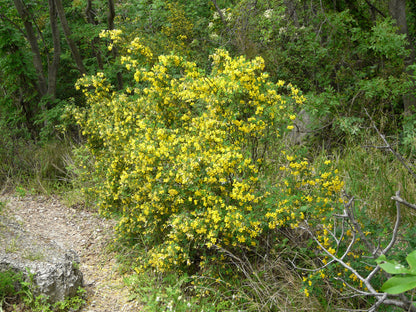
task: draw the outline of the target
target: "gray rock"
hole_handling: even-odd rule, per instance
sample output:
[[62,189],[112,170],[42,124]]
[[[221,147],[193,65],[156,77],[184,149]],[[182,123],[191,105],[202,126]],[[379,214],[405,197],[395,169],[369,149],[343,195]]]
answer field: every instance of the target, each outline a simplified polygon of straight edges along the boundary
[[82,286],[83,280],[82,272],[78,269],[80,260],[76,253],[71,250],[66,250],[54,242],[24,230],[20,224],[3,215],[0,215],[0,271],[12,270],[16,272],[22,272],[26,281],[33,280],[33,291],[34,295],[46,295],[52,303],[63,300],[76,294],[79,286]]
[[307,137],[311,132],[312,122],[311,117],[305,110],[301,110],[297,115],[298,115],[294,122],[294,128],[289,134],[289,138],[291,139],[291,143],[294,144],[302,144],[306,141]]

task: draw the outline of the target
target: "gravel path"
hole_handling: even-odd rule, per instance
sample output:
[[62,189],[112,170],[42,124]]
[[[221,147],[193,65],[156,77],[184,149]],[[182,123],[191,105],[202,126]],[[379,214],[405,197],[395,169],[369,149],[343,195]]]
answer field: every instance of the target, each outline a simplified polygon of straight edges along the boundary
[[129,294],[123,283],[122,276],[117,272],[115,254],[107,251],[105,247],[112,238],[114,221],[101,218],[95,213],[80,207],[66,207],[56,197],[34,196],[21,197],[10,195],[0,196],[0,201],[6,204],[6,209],[27,231],[36,233],[46,238],[54,241],[65,248],[75,250],[81,258],[80,268],[84,276],[84,283],[87,294],[87,303],[80,311],[87,312],[121,312],[140,311],[141,309],[138,303],[128,301]]

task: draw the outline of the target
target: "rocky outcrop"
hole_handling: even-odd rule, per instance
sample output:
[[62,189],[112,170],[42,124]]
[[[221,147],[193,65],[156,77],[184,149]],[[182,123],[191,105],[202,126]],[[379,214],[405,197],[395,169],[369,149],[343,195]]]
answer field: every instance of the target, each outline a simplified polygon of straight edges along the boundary
[[16,220],[12,220],[4,215],[0,215],[0,271],[12,270],[16,272],[22,272],[25,279],[33,281],[33,291],[35,295],[42,294],[48,296],[50,302],[54,302],[61,301],[76,294],[79,286],[82,286],[83,278],[81,271],[79,269],[79,258],[75,252],[71,250],[66,250],[60,246],[55,242],[26,231],[23,228]]

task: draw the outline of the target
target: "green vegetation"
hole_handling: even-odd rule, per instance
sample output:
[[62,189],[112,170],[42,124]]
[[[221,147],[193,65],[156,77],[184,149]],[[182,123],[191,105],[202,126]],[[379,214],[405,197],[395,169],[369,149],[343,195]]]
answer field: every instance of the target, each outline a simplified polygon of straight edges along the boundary
[[67,299],[63,301],[52,304],[47,300],[48,298],[42,295],[36,296],[34,294],[34,285],[32,280],[32,276],[29,272],[29,280],[24,279],[22,273],[16,273],[10,270],[0,272],[0,309],[2,312],[4,307],[8,308],[13,307],[14,312],[18,302],[23,302],[27,311],[40,312],[56,312],[77,311],[86,303],[83,297],[85,293],[85,289],[79,288],[76,296]]
[[19,248],[18,243],[16,239],[11,240],[6,246],[5,249],[6,254],[7,253],[13,253],[19,250]]
[[[22,197],[30,193],[62,194],[69,204],[81,202],[96,208],[104,216],[117,219],[115,249],[120,251],[120,261],[134,300],[143,301],[148,311],[251,311],[365,309],[414,311],[413,252],[416,248],[413,205],[416,201],[414,164],[416,115],[415,74],[416,5],[411,1],[324,0],[320,1],[250,0],[198,0],[66,1],[32,2],[0,0],[0,89],[0,191],[13,191]],[[397,279],[409,281],[407,287],[399,287],[400,296],[392,296]],[[390,263],[403,269],[390,271]],[[398,264],[408,262],[410,269]]]
[[22,255],[23,259],[26,259],[32,261],[40,260],[44,259],[44,254],[43,256],[42,252],[36,251],[38,252],[30,251],[32,252],[27,252]]
[[3,306],[4,301],[5,302],[6,298],[12,296],[16,293],[15,284],[19,277],[15,272],[11,271],[0,272],[0,306]]

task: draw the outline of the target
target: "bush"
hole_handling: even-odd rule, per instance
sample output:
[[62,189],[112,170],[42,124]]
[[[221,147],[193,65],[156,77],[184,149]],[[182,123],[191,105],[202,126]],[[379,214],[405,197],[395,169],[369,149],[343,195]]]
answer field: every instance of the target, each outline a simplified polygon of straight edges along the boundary
[[[82,88],[90,106],[85,109],[73,109],[72,113],[88,138],[88,146],[95,159],[94,175],[103,181],[88,192],[96,191],[100,210],[105,216],[115,212],[121,215],[117,230],[121,239],[130,243],[144,246],[147,252],[137,269],[152,267],[160,271],[178,269],[189,272],[202,269],[210,261],[219,261],[215,255],[217,248],[238,250],[257,247],[261,236],[279,227],[295,227],[303,217],[327,211],[336,200],[342,184],[335,174],[312,168],[306,160],[297,160],[284,151],[280,138],[286,129],[292,129],[291,120],[295,119],[294,108],[303,105],[304,99],[299,90],[281,81],[273,83],[268,80],[268,74],[263,72],[264,62],[260,57],[250,61],[242,57],[231,58],[225,50],[218,50],[211,56],[212,71],[207,73],[178,55],[159,56],[156,61],[151,51],[136,38],[130,44],[121,60],[134,77],[134,81],[123,92],[115,93],[103,73],[81,79],[76,88]],[[286,166],[281,165],[280,180],[271,179],[270,172],[276,172],[276,160],[283,158]],[[116,31],[107,33],[115,40],[120,33]]]

